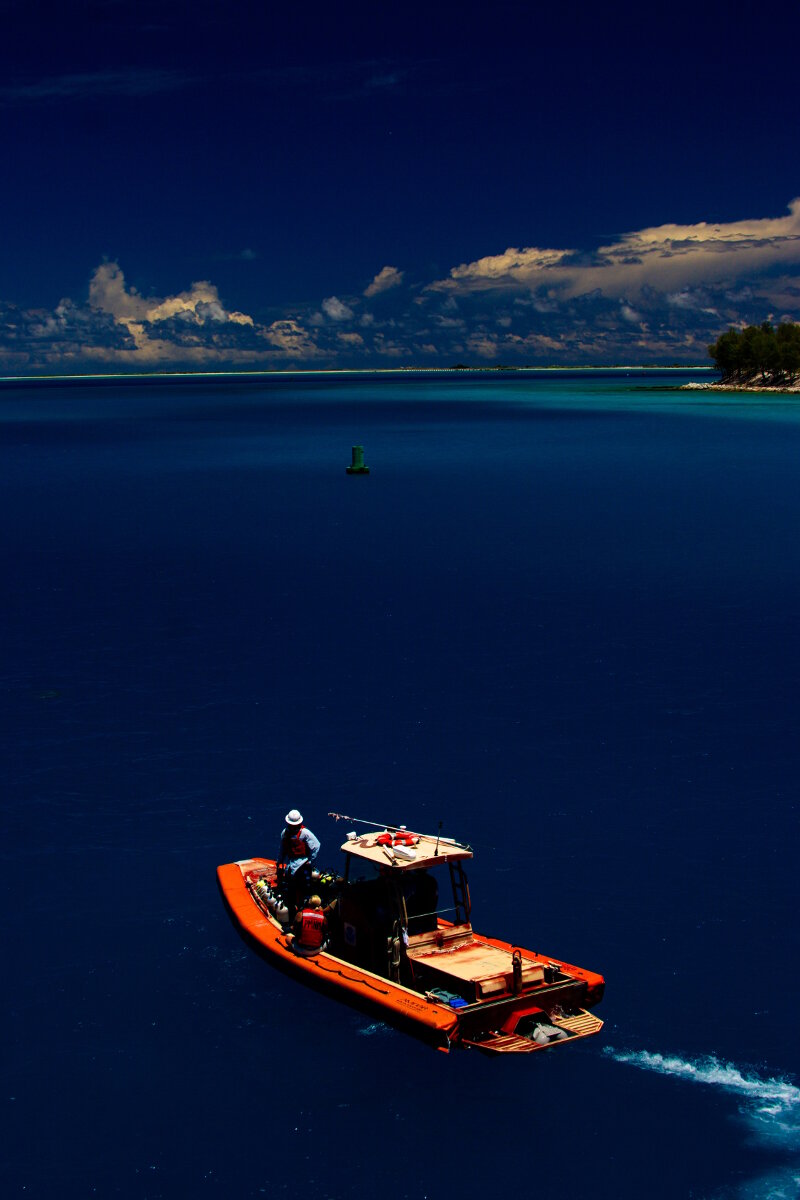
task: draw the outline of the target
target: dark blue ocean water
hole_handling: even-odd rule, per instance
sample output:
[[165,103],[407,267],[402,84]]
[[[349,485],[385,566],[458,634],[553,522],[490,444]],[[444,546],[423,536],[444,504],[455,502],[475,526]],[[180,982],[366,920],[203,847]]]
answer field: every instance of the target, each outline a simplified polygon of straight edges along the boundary
[[[682,377],[489,375],[6,386],[0,390],[4,970],[3,1196],[36,1198],[278,1196],[427,1198],[505,1193],[546,1197],[792,1197],[800,1174],[797,899],[800,690],[800,400],[714,398],[664,390]],[[328,820],[328,810],[431,829],[471,842],[475,928],[605,973],[604,1033],[564,1049],[510,1061],[436,1052],[281,975],[245,948],[225,914],[214,879],[217,864],[273,851],[286,809],[297,806],[323,842],[322,861],[333,867],[346,826]],[[364,442],[370,478],[345,477],[353,442]]]

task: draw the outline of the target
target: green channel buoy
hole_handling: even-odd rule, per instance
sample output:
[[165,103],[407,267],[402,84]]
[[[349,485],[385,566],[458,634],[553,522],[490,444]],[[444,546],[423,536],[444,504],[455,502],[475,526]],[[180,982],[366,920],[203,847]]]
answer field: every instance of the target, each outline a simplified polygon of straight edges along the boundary
[[356,445],[352,447],[352,460],[351,465],[346,468],[347,475],[364,475],[369,474],[369,469],[364,462],[364,450],[362,445]]

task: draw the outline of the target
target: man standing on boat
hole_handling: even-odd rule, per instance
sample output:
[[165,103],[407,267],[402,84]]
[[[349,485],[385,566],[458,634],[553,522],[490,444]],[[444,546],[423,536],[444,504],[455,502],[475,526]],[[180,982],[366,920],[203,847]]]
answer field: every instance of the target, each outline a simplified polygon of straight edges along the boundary
[[279,878],[282,882],[291,921],[311,889],[311,865],[317,857],[320,849],[320,842],[304,824],[302,814],[296,809],[292,809],[285,816],[285,827],[282,832],[278,863]]

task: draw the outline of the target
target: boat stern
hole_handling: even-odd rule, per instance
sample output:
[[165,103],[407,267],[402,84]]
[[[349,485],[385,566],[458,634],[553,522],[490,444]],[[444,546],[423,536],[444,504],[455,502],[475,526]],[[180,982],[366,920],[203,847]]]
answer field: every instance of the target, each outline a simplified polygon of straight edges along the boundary
[[464,1046],[475,1048],[487,1054],[518,1053],[529,1053],[597,1034],[602,1028],[604,1022],[584,1009],[565,1012],[561,1010],[549,1012],[535,1006],[529,1006],[510,1015],[499,1028],[481,1031],[472,1031],[471,1036],[462,1036],[461,1041]]

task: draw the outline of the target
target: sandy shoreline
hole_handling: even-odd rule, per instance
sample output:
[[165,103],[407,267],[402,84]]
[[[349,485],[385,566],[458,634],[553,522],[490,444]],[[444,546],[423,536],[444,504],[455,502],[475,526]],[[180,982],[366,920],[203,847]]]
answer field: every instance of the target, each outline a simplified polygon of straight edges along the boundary
[[729,384],[717,382],[692,382],[682,385],[680,390],[700,390],[716,392],[762,393],[766,392],[780,394],[800,394],[800,379],[790,384],[779,386],[749,383],[745,384]]

